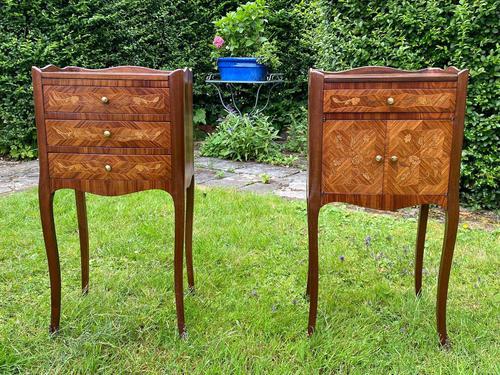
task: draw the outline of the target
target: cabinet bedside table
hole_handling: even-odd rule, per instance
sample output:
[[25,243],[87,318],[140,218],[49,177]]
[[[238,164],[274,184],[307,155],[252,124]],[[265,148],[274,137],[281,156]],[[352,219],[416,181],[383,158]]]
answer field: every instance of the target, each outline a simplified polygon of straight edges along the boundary
[[163,71],[140,67],[116,67],[105,69],[87,69],[76,67],[60,68],[50,65],[41,69],[33,66],[32,72],[40,167],[39,198],[43,234],[48,261],[51,292],[51,321],[49,329],[52,334],[59,330],[61,302],[61,280],[58,251],[53,214],[53,198],[56,190],[66,188],[75,190],[81,253],[82,289],[85,294],[88,290],[89,270],[89,247],[85,192],[108,196],[115,196],[152,189],[161,189],[171,194],[174,203],[175,219],[174,276],[177,322],[180,335],[185,333],[183,293],[183,259],[185,246],[189,288],[194,288],[192,256],[192,234],[194,183],[192,124],[192,74],[190,70]]
[[423,255],[429,204],[438,204],[446,210],[445,234],[438,280],[437,303],[437,328],[440,344],[447,344],[446,311],[448,284],[459,219],[459,181],[468,71],[454,68],[441,69],[433,68],[416,71],[404,71],[386,67],[364,67],[342,72],[326,72],[311,70],[309,78],[309,170],[307,198],[309,245],[309,263],[307,293],[310,298],[308,333],[312,334],[316,325],[318,290],[318,219],[320,208],[329,202],[343,202],[381,210],[392,210],[420,204],[416,246],[415,277],[415,291],[418,296],[421,290]]

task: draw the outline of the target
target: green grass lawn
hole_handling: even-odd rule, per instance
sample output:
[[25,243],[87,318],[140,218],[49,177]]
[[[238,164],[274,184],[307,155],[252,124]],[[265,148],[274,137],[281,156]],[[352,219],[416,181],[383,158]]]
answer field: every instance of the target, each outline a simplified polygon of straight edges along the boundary
[[177,335],[173,287],[173,203],[166,193],[153,191],[113,198],[89,196],[88,205],[91,254],[90,291],[87,296],[80,295],[80,261],[73,191],[61,191],[56,194],[55,212],[63,281],[61,331],[57,337],[49,338],[49,288],[47,264],[40,226],[36,191],[32,190],[0,198],[0,373],[88,372],[116,373],[277,373],[422,374],[441,373],[488,374],[499,373],[500,233],[460,228],[451,278],[448,308],[448,329],[453,344],[450,350],[439,349],[435,326],[435,292],[444,224],[433,221],[429,223],[422,297],[418,300],[413,293],[413,251],[416,229],[416,220],[356,212],[334,205],[323,208],[320,217],[320,286],[317,331],[311,339],[306,336],[308,305],[303,296],[306,284],[307,255],[306,202],[218,190],[198,190],[195,199],[194,252],[196,295],[186,295],[187,340],[179,340]]

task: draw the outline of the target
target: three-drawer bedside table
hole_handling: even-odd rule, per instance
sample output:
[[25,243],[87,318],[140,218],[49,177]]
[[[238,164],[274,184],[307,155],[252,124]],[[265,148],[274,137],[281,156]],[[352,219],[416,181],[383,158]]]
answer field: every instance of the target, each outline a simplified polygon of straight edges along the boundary
[[61,302],[61,279],[57,244],[53,213],[53,198],[56,190],[66,188],[75,190],[81,253],[82,289],[85,294],[88,290],[89,272],[89,248],[85,193],[113,196],[153,189],[161,189],[171,194],[174,203],[175,219],[174,274],[176,309],[179,334],[185,333],[183,291],[183,259],[185,247],[189,288],[194,288],[192,256],[192,234],[194,182],[192,123],[192,74],[190,70],[163,71],[140,67],[118,67],[94,70],[75,67],[60,68],[50,65],[41,69],[33,66],[32,71],[40,167],[39,198],[43,233],[48,261],[51,291],[51,321],[49,330],[53,333],[59,330]]
[[431,68],[418,71],[404,71],[386,67],[365,67],[342,72],[326,72],[311,70],[309,80],[309,170],[307,200],[308,206],[309,264],[307,293],[310,298],[308,333],[312,333],[316,325],[318,290],[318,217],[321,206],[331,202],[343,202],[381,210],[391,210],[416,205],[420,206],[416,246],[415,277],[415,290],[418,296],[421,290],[423,255],[429,204],[437,204],[446,210],[445,234],[438,280],[437,305],[437,328],[441,345],[447,343],[446,318],[446,306],[449,278],[459,219],[459,181],[468,71],[454,68],[441,69]]

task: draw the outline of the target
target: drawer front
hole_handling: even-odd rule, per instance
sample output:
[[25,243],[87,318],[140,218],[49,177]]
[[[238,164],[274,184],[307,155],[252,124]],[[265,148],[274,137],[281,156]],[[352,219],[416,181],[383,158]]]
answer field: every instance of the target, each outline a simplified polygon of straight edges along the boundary
[[169,93],[168,88],[124,87],[103,87],[81,86],[43,86],[45,112],[82,113],[136,114],[163,114],[169,112]]
[[455,108],[456,92],[454,89],[371,89],[334,89],[334,90],[324,90],[324,112],[433,112],[453,112]]
[[154,148],[159,147],[171,150],[171,128],[169,122],[108,121],[74,120],[46,120],[46,128],[47,142],[49,146],[104,147],[117,147]]
[[168,155],[140,155],[120,156],[116,155],[82,154],[49,153],[49,174],[51,178],[62,179],[91,180],[161,180],[170,179],[171,175],[171,157]]

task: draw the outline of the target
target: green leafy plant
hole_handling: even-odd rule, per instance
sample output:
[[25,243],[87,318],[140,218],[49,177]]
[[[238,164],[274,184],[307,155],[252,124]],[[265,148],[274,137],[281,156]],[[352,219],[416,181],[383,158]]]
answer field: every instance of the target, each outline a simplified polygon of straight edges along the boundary
[[260,62],[276,68],[280,64],[277,54],[277,47],[274,41],[270,40],[266,32],[267,17],[269,16],[269,11],[267,6],[265,0],[257,0],[240,6],[234,11],[229,12],[222,18],[214,22],[216,29],[216,35],[213,41],[214,48],[211,57],[216,58],[224,56],[243,57],[257,57]]
[[261,181],[264,184],[269,184],[271,179],[271,176],[265,173],[264,173],[260,175]]
[[289,113],[290,121],[290,125],[288,129],[288,135],[287,140],[285,144],[285,149],[292,152],[303,153],[307,153],[307,147],[308,143],[307,134],[308,128],[307,111],[306,107],[299,107],[298,111],[294,113]]
[[195,108],[193,112],[193,124],[194,126],[199,125],[205,125],[207,124],[206,117],[206,110],[203,108]]
[[233,160],[244,161],[253,160],[261,162],[271,162],[275,164],[287,164],[291,160],[282,155],[279,146],[276,142],[278,131],[271,124],[268,117],[262,115],[252,116],[246,114],[242,116],[228,114],[219,125],[215,133],[211,134],[206,140],[201,148],[201,155],[215,157]]

